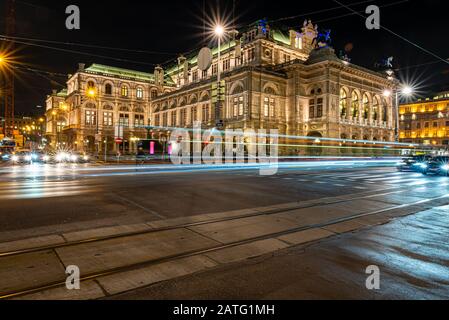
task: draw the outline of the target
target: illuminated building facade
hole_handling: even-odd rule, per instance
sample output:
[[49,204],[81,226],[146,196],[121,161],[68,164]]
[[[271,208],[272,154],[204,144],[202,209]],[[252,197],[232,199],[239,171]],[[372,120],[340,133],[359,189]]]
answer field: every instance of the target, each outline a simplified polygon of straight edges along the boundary
[[[186,57],[180,56],[175,65],[163,68],[158,66],[152,74],[94,64],[86,69],[82,64],[75,75],[69,77],[66,90],[59,93],[54,92],[47,100],[47,133],[54,145],[65,145],[80,150],[117,151],[114,128],[118,125],[125,127],[124,139],[129,145],[125,150],[134,150],[131,141],[148,137],[165,140],[173,127],[190,128],[195,121],[200,121],[204,129],[213,128],[220,122],[224,129],[278,129],[280,134],[299,136],[324,137],[354,140],[394,141],[396,122],[392,96],[383,96],[384,91],[394,92],[396,81],[384,74],[363,68],[339,59],[332,48],[324,45],[317,50],[314,41],[318,34],[318,27],[306,20],[300,30],[289,30],[285,32],[271,28],[264,22],[259,21],[240,33],[232,32],[222,43],[219,60],[218,49],[212,49],[213,57],[209,70],[201,71],[198,67],[198,52]],[[216,90],[219,71],[223,88]],[[217,101],[221,101],[221,107],[216,111]]]
[[445,92],[437,95],[432,99],[422,100],[412,103],[400,105],[400,140],[403,142],[448,147],[449,145],[449,92]]
[[[108,153],[120,151],[131,152],[135,149],[138,140],[147,138],[147,131],[144,127],[150,124],[151,101],[161,94],[173,89],[174,85],[170,80],[165,79],[162,71],[157,68],[154,74],[113,67],[94,64],[87,68],[81,63],[76,73],[70,76],[67,82],[67,88],[59,92],[55,91],[47,97],[46,106],[47,130],[46,135],[50,145],[54,147],[75,149],[81,151]],[[115,143],[118,136],[122,139],[122,143]],[[118,125],[121,129],[119,134],[115,131]]]
[[217,81],[218,63],[222,72],[221,79],[224,83],[224,95],[220,119],[225,129],[278,129],[281,134],[300,136],[325,137],[360,140],[394,141],[396,121],[392,96],[383,96],[384,91],[394,92],[396,82],[386,75],[362,68],[341,60],[336,56],[333,49],[326,47],[313,50],[318,28],[307,20],[300,31],[291,30],[286,34],[259,23],[251,26],[235,40],[229,41],[222,46],[220,61],[218,61],[218,50],[213,51],[214,57],[211,67],[205,72],[198,70],[196,54],[188,58],[181,57],[178,64],[166,72],[177,85],[177,89],[163,95],[152,101],[152,124],[156,127],[191,127],[194,121],[201,121],[204,129],[214,127],[217,123],[214,98],[211,94],[214,85]]

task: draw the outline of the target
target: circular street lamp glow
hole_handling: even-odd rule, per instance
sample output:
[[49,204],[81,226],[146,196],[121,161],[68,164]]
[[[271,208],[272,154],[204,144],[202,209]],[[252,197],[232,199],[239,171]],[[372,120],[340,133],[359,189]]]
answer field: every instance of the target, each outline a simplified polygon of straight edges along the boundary
[[216,26],[214,31],[217,36],[220,37],[224,35],[225,31],[223,26],[219,25]]
[[390,90],[386,89],[385,91],[384,89],[383,96],[388,98],[389,97],[391,96],[392,92]]
[[402,94],[406,95],[407,96],[411,95],[413,92],[413,88],[409,86],[405,86],[402,90]]

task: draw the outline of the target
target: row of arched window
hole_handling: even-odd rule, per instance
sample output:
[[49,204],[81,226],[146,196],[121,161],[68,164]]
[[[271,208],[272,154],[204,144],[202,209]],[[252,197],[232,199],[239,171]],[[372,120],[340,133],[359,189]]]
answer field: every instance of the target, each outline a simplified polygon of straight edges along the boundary
[[[131,107],[125,106],[121,106],[117,111],[124,112],[145,113],[144,107],[138,106],[132,109]],[[86,109],[96,109],[96,105],[92,103],[87,103],[85,106]],[[104,110],[112,110],[114,109],[113,106],[109,105],[110,104],[106,104],[101,108]]]
[[383,99],[376,95],[371,99],[368,93],[364,94],[361,101],[359,92],[353,91],[350,97],[346,89],[342,88],[340,91],[340,96],[339,111],[341,119],[359,119],[379,121],[388,122],[388,113],[387,102]]
[[[125,84],[123,84],[120,88],[120,96],[124,98],[129,98],[130,96],[131,90],[129,86]],[[143,87],[137,87],[135,90],[135,95],[136,99],[143,100],[145,97],[145,91]],[[104,94],[107,95],[114,95],[114,88],[112,84],[107,82],[104,86]],[[95,84],[94,81],[89,81],[87,85],[87,91],[92,90],[98,91]],[[157,98],[158,94],[158,90],[154,88],[150,90],[149,96],[153,99]]]

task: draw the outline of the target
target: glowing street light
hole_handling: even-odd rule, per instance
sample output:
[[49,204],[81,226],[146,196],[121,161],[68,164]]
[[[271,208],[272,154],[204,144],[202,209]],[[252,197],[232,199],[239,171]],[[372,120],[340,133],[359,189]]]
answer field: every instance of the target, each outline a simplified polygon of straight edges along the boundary
[[383,91],[383,96],[387,98],[391,96],[392,93],[391,90],[386,89],[386,90]]
[[406,96],[408,96],[412,95],[414,91],[412,87],[407,85],[402,88],[401,93]]
[[225,31],[224,27],[220,25],[216,25],[215,30],[214,28],[215,35],[216,35],[220,38],[224,35]]

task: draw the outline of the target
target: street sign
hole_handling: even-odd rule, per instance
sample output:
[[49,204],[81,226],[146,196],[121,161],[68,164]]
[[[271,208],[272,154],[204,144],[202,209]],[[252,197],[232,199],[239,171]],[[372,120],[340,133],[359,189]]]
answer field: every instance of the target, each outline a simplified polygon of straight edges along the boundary
[[116,138],[115,140],[116,144],[120,144],[123,143],[123,139],[121,138]]

